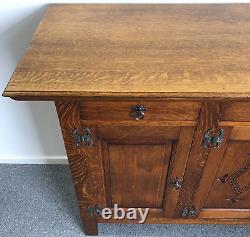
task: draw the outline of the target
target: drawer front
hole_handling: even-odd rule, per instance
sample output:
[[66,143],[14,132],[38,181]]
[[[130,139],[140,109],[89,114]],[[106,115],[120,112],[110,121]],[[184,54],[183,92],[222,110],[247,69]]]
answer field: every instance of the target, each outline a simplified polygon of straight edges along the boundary
[[196,101],[139,101],[117,101],[113,102],[109,101],[85,101],[80,103],[80,115],[81,119],[86,120],[102,120],[119,121],[134,120],[157,121],[193,121],[197,120],[199,113],[201,103]]
[[236,101],[234,102],[227,102],[222,104],[221,107],[221,115],[222,115],[220,120],[223,121],[245,121],[250,121],[250,101]]

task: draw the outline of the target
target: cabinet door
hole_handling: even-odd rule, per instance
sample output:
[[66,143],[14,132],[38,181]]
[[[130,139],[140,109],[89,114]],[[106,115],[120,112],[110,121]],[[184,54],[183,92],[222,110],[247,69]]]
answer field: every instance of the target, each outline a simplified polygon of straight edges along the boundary
[[219,159],[220,163],[213,178],[213,182],[204,203],[202,211],[200,214],[201,217],[233,218],[250,218],[250,127],[235,126],[231,128],[231,132],[227,140],[224,144],[225,149],[224,153],[219,157],[216,153],[213,157],[213,159]]
[[[215,144],[208,147],[203,146],[202,150],[207,150],[206,160],[204,160],[204,167],[202,174],[198,180],[197,185],[193,190],[193,195],[190,202],[185,204],[187,205],[182,207],[182,212],[179,210],[178,216],[205,218],[250,218],[250,123],[246,120],[250,118],[246,114],[250,109],[243,111],[239,109],[241,104],[242,103],[237,102],[237,108],[233,102],[227,105],[218,103],[213,106],[214,107],[213,111],[210,111],[215,125],[213,129],[214,134],[211,134],[216,142],[216,135],[218,132],[223,132],[223,137],[222,135],[220,143],[217,147]],[[194,173],[194,176],[190,183],[196,182],[196,176]],[[242,105],[246,105],[245,101]],[[202,138],[200,142],[204,142]],[[188,188],[192,187],[192,183]]]
[[[160,215],[164,215],[169,216],[174,210],[189,153],[194,131],[194,127],[169,126],[143,126],[101,125],[96,128],[98,139],[101,145],[101,151],[104,166],[106,198],[106,206],[113,207],[114,203],[125,208],[134,207],[151,208],[151,214],[156,212]],[[175,179],[178,182],[175,187],[172,183]]]

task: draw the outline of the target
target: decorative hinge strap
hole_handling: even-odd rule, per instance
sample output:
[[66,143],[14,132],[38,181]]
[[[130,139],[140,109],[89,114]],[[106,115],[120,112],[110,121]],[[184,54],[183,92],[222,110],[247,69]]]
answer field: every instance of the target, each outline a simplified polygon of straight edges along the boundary
[[81,145],[89,147],[93,145],[93,142],[92,135],[89,128],[84,128],[83,131],[83,135],[81,134],[80,133],[78,129],[76,128],[75,127],[72,131],[73,140],[75,145],[78,147],[82,146]]
[[207,148],[211,145],[213,148],[217,148],[223,143],[224,137],[224,130],[222,129],[216,130],[218,131],[214,134],[216,135],[212,135],[213,131],[211,128],[209,128],[204,135],[203,140],[203,147]]
[[97,216],[101,216],[102,211],[101,207],[97,204],[94,206],[89,206],[88,205],[87,210],[89,214],[90,215],[95,216],[93,215]]

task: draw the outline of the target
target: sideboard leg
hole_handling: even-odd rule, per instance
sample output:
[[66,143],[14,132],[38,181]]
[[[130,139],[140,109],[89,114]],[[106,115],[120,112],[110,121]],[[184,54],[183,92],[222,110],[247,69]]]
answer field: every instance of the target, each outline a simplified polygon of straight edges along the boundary
[[80,210],[81,214],[81,216],[83,224],[83,228],[85,235],[96,236],[98,235],[98,226],[94,216],[89,215],[87,211],[86,210],[85,208],[84,210]]

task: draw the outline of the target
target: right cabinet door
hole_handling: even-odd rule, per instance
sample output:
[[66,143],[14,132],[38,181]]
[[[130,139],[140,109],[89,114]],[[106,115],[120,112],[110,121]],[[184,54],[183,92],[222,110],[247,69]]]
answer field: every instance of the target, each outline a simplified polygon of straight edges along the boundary
[[[241,133],[241,129],[244,130],[244,128],[233,128],[233,132],[227,142],[226,146],[227,146],[223,156],[219,158],[222,160],[214,179],[213,184],[208,195],[203,208],[212,208],[235,209],[250,209],[250,141],[245,139],[247,138]],[[250,132],[250,129],[247,131]]]
[[[224,104],[219,107],[221,113],[218,124],[218,129],[223,129],[225,133],[224,140],[219,148],[210,148],[207,162],[203,176],[203,182],[199,183],[204,186],[198,189],[203,190],[208,189],[202,193],[204,193],[200,212],[198,217],[203,218],[250,218],[250,122],[250,102],[242,102],[240,103],[232,103]],[[208,184],[205,189],[206,179]]]

